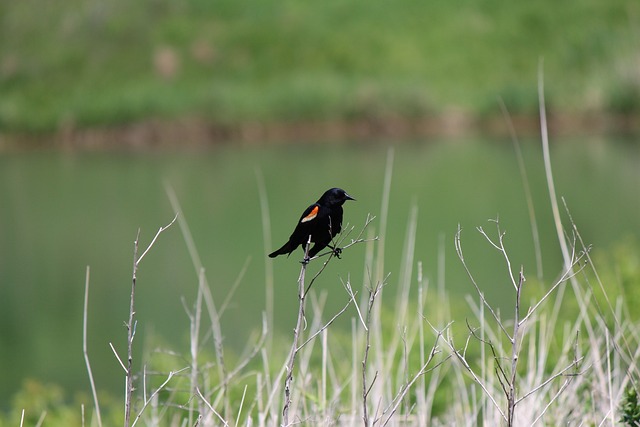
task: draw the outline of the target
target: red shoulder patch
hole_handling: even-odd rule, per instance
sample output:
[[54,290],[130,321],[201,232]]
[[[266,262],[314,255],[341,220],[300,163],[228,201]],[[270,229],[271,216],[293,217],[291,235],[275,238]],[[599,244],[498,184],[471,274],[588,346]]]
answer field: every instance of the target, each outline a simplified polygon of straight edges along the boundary
[[314,219],[317,215],[319,210],[319,207],[318,206],[314,206],[314,207],[310,212],[310,213],[301,219],[301,223],[307,222]]

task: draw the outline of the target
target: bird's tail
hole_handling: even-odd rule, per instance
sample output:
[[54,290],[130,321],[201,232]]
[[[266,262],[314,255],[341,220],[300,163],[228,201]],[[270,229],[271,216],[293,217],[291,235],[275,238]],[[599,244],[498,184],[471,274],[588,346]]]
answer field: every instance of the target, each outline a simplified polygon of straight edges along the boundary
[[274,258],[277,256],[286,254],[290,254],[293,250],[291,247],[291,244],[288,240],[282,247],[268,255],[270,258]]

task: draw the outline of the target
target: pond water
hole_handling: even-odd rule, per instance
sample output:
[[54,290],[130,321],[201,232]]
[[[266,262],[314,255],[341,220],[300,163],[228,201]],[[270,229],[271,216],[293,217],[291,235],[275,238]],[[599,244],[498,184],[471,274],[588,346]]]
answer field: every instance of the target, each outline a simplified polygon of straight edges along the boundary
[[[325,143],[264,146],[225,146],[205,151],[130,153],[30,152],[0,154],[0,364],[11,369],[0,369],[0,401],[4,402],[26,377],[58,383],[72,390],[89,390],[82,354],[82,310],[86,267],[90,265],[89,326],[89,350],[98,387],[120,393],[122,389],[122,372],[109,347],[110,342],[124,355],[132,268],[133,244],[138,228],[143,249],[159,229],[174,217],[165,187],[174,188],[217,303],[221,305],[246,263],[246,270],[222,317],[225,345],[240,352],[261,323],[261,313],[265,308],[265,276],[273,268],[275,329],[286,332],[293,326],[297,301],[296,284],[301,253],[269,260],[265,254],[284,243],[303,209],[328,188],[340,185],[358,200],[345,205],[345,220],[360,230],[368,213],[380,216],[385,172],[389,149],[393,146],[393,167],[385,245],[385,272],[390,272],[389,289],[400,279],[408,219],[413,205],[418,208],[414,264],[421,261],[426,280],[441,280],[454,296],[473,291],[454,253],[453,238],[460,223],[466,256],[479,281],[496,304],[504,303],[507,276],[503,263],[477,232],[478,225],[492,230],[489,220],[499,218],[514,266],[524,266],[526,277],[547,283],[557,276],[562,264],[545,181],[541,145],[536,138],[521,141],[542,250],[541,266],[537,264],[526,197],[514,147],[509,140],[423,140],[366,144]],[[631,236],[637,240],[640,228],[640,141],[609,138],[573,139],[552,140],[551,158],[558,197],[564,197],[583,239],[599,250],[606,250]],[[181,298],[191,307],[199,279],[178,224],[162,234],[139,268],[137,293],[138,347],[144,346],[146,336],[160,337],[167,347],[187,349],[189,323]],[[358,289],[367,278],[364,266],[365,245],[355,245],[330,265],[316,286],[327,293],[327,311],[343,306],[347,298],[339,279],[349,277]],[[265,182],[272,240],[265,248],[258,176]],[[379,216],[369,227],[377,234],[381,226]],[[393,303],[393,290],[385,303]]]

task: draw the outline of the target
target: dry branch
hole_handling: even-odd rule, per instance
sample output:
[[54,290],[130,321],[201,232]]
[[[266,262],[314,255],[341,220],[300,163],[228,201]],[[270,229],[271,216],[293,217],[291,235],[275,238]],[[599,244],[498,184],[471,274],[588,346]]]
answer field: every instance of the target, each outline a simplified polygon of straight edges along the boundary
[[130,427],[131,406],[131,402],[133,390],[133,373],[132,369],[133,359],[133,341],[135,337],[136,326],[135,317],[135,292],[138,268],[141,261],[153,246],[160,234],[172,225],[176,220],[179,214],[176,214],[172,221],[167,225],[160,228],[149,245],[139,258],[138,255],[138,250],[140,230],[138,230],[134,243],[133,264],[132,283],[130,301],[129,319],[126,324],[127,330],[127,355],[126,376],[125,399],[125,414],[124,427]]

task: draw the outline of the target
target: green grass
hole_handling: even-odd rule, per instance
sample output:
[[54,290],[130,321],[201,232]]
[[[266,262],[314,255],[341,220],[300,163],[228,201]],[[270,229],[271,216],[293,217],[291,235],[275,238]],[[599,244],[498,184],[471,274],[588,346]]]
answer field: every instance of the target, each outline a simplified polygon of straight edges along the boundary
[[[291,1],[190,1],[146,0],[134,3],[117,0],[107,4],[69,0],[43,5],[35,0],[1,4],[0,83],[0,131],[50,131],[66,126],[88,126],[120,124],[152,117],[202,116],[222,125],[253,121],[283,121],[349,119],[355,117],[422,116],[456,107],[474,114],[498,113],[496,98],[501,95],[513,111],[526,113],[536,111],[535,81],[539,58],[543,58],[551,109],[573,112],[598,111],[635,112],[639,105],[627,94],[638,89],[635,31],[638,24],[633,2],[627,0],[515,3],[491,2],[431,3],[407,0],[400,3],[345,1],[302,3]],[[175,60],[175,71],[164,77],[155,60],[162,51]]]

